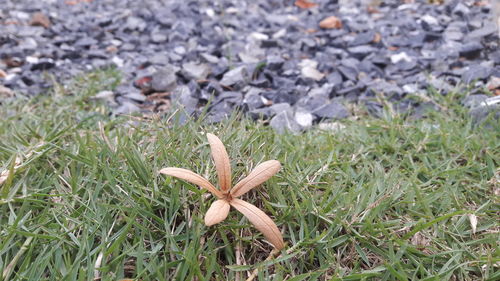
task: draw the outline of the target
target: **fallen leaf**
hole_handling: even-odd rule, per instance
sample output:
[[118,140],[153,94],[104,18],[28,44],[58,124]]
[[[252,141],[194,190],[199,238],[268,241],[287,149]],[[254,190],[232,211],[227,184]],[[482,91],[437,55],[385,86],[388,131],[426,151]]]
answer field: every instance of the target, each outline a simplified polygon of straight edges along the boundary
[[49,18],[44,14],[40,12],[37,12],[33,14],[33,15],[30,22],[30,25],[35,26],[41,26],[45,28],[49,28],[51,24],[51,22]]
[[284,244],[283,239],[281,233],[272,219],[257,207],[245,201],[241,200],[235,197],[230,203],[233,207],[243,214],[258,230],[262,232],[267,239],[275,248],[279,250],[283,248]]
[[380,42],[382,38],[380,34],[381,33],[376,32],[373,40],[372,41],[372,42],[377,43],[379,43]]
[[304,9],[308,9],[314,7],[319,5],[316,3],[310,2],[306,0],[298,0],[293,4],[298,7]]
[[330,16],[320,21],[319,26],[320,27],[324,29],[338,29],[342,28],[343,25],[341,20],[338,17],[334,16]]
[[475,235],[477,228],[477,219],[476,215],[472,214],[469,214],[468,216],[471,226],[473,235],[474,233]]
[[261,210],[251,204],[236,198],[247,192],[253,188],[261,184],[279,171],[281,167],[280,161],[274,160],[267,161],[258,165],[251,173],[232,188],[231,185],[231,169],[227,152],[223,144],[217,136],[207,133],[207,138],[210,144],[212,156],[216,166],[219,182],[222,192],[217,189],[209,182],[204,178],[189,170],[171,167],[162,169],[158,172],[168,175],[176,177],[200,186],[210,191],[219,199],[212,203],[205,216],[205,225],[210,226],[222,222],[228,215],[231,205],[238,210],[254,224],[275,247],[279,250],[283,248],[284,244],[282,236],[275,223]]
[[211,147],[211,154],[213,158],[216,168],[219,181],[220,187],[224,194],[226,192],[231,188],[231,168],[228,155],[226,150],[223,144],[218,137],[212,134],[208,133],[207,134],[208,141]]
[[10,89],[0,84],[0,97],[11,97],[15,96],[15,93]]
[[216,201],[212,203],[206,214],[204,219],[206,227],[207,226],[211,226],[225,220],[229,213],[230,209],[230,204],[225,200],[216,200]]
[[246,177],[239,182],[232,188],[231,193],[232,197],[238,197],[244,194],[253,188],[261,184],[266,181],[278,172],[281,168],[281,164],[276,160],[270,160],[260,164]]
[[201,176],[189,170],[180,168],[176,168],[170,167],[172,168],[164,168],[159,171],[160,173],[176,177],[197,185],[202,187],[206,189],[219,198],[222,198],[223,196],[210,182]]

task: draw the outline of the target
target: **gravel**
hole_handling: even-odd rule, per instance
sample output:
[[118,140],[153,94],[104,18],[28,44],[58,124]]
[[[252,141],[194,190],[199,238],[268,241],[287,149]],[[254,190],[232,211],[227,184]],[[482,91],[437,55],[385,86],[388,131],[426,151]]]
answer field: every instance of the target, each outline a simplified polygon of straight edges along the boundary
[[[423,117],[426,111],[440,109],[414,99],[416,93],[422,93],[433,87],[439,95],[470,88],[473,94],[489,96],[499,93],[500,57],[498,32],[490,11],[492,5],[484,1],[447,1],[442,5],[429,4],[424,0],[407,1],[387,0],[376,6],[366,6],[357,1],[344,1],[342,5],[330,0],[316,0],[317,6],[307,9],[298,8],[290,1],[261,0],[253,1],[201,1],[197,2],[146,0],[140,2],[127,0],[87,1],[40,0],[3,0],[0,9],[0,82],[2,96],[13,96],[12,91],[26,95],[36,95],[46,92],[53,84],[45,73],[53,74],[61,84],[80,73],[113,66],[123,73],[123,84],[116,89],[96,97],[107,101],[114,114],[168,110],[172,107],[183,107],[186,114],[196,116],[207,107],[210,122],[218,122],[237,110],[245,111],[251,118],[263,118],[279,132],[291,131],[297,133],[317,123],[349,118],[353,114],[346,105],[352,103],[364,106],[373,116],[381,116],[383,106],[378,102],[381,97],[398,112],[413,114],[415,119]],[[470,106],[477,97],[472,97],[463,102],[464,106]],[[491,105],[488,110],[498,110]]]

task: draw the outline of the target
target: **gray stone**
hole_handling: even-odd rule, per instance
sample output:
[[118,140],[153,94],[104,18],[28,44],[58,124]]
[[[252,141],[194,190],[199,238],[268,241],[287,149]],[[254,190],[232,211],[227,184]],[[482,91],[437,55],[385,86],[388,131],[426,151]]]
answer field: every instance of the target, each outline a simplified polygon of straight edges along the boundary
[[356,81],[358,73],[356,69],[351,67],[343,66],[339,66],[337,69],[345,78],[352,81]]
[[465,44],[460,48],[459,55],[468,59],[474,59],[480,56],[481,53],[484,48],[481,43],[477,42],[470,42]]
[[137,102],[141,103],[145,101],[146,100],[146,96],[140,93],[136,92],[132,92],[125,95],[124,96],[124,97]]
[[249,75],[247,71],[247,67],[243,65],[235,68],[225,73],[221,81],[220,82],[222,85],[231,86],[238,84],[238,85],[242,85],[246,84],[249,80]]
[[182,65],[182,73],[185,77],[189,79],[202,80],[206,79],[207,77],[210,73],[210,67],[206,64],[200,64],[192,62],[187,62]]
[[372,42],[375,38],[376,32],[372,30],[369,31],[357,34],[355,38],[350,42],[349,41],[349,46],[356,46],[368,44]]
[[464,83],[468,84],[476,80],[485,80],[490,76],[492,71],[491,68],[486,67],[479,65],[472,65],[474,66],[467,67],[462,75],[462,79]]
[[266,67],[271,70],[276,71],[280,70],[282,67],[284,63],[284,61],[281,57],[277,56],[269,56],[266,60]]
[[475,95],[470,95],[463,99],[462,101],[462,105],[465,107],[470,109],[475,108],[482,105],[484,102],[484,101],[488,99],[488,96],[483,94],[479,94]]
[[361,45],[357,46],[348,48],[348,51],[354,56],[358,58],[363,58],[368,55],[378,50],[377,48],[367,45]]
[[486,127],[489,127],[498,129],[500,118],[500,104],[492,104],[494,105],[476,107],[469,112],[472,118],[472,123],[477,126],[478,125],[482,125]]
[[160,69],[155,73],[153,74],[151,84],[152,89],[156,92],[166,92],[174,90],[177,84],[176,81],[177,80],[175,72],[177,71],[171,66],[167,66]]
[[274,128],[279,134],[283,134],[287,132],[292,132],[290,133],[296,134],[300,132],[301,130],[301,126],[296,122],[293,114],[291,110],[287,110],[289,111],[284,111],[278,114],[272,118],[270,122],[270,126]]
[[264,102],[262,97],[260,96],[261,90],[257,88],[251,88],[246,94],[243,100],[243,104],[246,105],[247,109],[251,111],[252,110],[263,107],[264,106]]
[[195,98],[191,96],[191,92],[189,88],[190,87],[184,86],[186,85],[183,85],[179,86],[173,91],[172,96],[172,102],[179,105],[184,108],[184,109],[187,114],[191,114],[196,110],[198,103],[198,99]]
[[490,23],[492,24],[487,24],[487,25],[479,29],[477,29],[471,32],[466,35],[466,40],[479,40],[490,35],[494,34],[497,30],[497,28],[494,23]]
[[302,128],[303,129],[307,129],[311,127],[314,119],[314,117],[310,112],[301,110],[297,110],[295,113],[295,120]]
[[350,116],[350,114],[346,107],[342,104],[338,102],[334,101],[333,102],[327,103],[315,109],[312,113],[321,119],[344,119]]
[[135,103],[128,101],[122,101],[121,105],[117,108],[114,110],[114,114],[119,115],[126,115],[141,111],[140,110],[140,109]]

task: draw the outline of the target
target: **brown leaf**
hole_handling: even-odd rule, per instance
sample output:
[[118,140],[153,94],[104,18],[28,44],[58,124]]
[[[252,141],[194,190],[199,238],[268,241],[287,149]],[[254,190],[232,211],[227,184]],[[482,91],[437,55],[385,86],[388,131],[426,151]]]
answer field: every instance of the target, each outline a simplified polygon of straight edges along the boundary
[[222,198],[223,196],[210,182],[201,176],[189,170],[180,168],[171,167],[167,168],[164,168],[159,171],[160,173],[176,177],[199,186],[206,189],[219,198]]
[[279,171],[281,167],[279,161],[275,160],[270,160],[262,163],[257,166],[250,174],[235,185],[231,191],[231,195],[234,197],[238,197],[244,194],[253,188],[259,185],[269,179]]
[[49,28],[51,24],[51,22],[49,18],[44,14],[40,12],[36,12],[38,13],[34,13],[31,19],[30,24],[30,25],[35,26],[41,26],[45,28]]
[[219,138],[211,133],[207,133],[208,141],[211,147],[211,152],[216,168],[220,187],[224,194],[227,191],[231,188],[231,168],[229,158],[226,150],[223,144]]
[[233,198],[230,203],[233,207],[243,214],[257,229],[263,233],[266,238],[276,249],[281,250],[284,246],[283,238],[281,233],[272,219],[268,216],[261,210],[255,206],[249,203],[237,198]]
[[306,0],[298,0],[293,4],[298,7],[304,9],[308,9],[314,7],[319,5],[316,3],[310,2]]
[[[11,170],[8,168],[4,169],[6,170],[1,170],[0,173],[0,185],[1,185],[8,179],[11,174]],[[15,173],[21,163],[21,159],[20,157],[16,157],[12,171],[12,173]]]
[[319,26],[324,29],[339,29],[343,27],[342,22],[338,17],[334,16],[330,16],[320,21]]
[[216,200],[216,201],[212,203],[205,216],[204,222],[205,221],[205,226],[211,226],[220,222],[224,220],[228,216],[230,209],[230,204],[225,200]]

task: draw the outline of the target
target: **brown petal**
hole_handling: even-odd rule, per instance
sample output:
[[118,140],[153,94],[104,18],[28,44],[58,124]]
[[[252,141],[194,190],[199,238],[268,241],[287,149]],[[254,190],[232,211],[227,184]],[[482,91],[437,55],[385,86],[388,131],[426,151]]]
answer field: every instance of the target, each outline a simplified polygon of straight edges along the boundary
[[229,190],[231,186],[231,168],[229,158],[226,150],[223,144],[219,138],[211,133],[207,133],[208,141],[211,147],[211,153],[214,160],[218,176],[219,182],[220,187],[223,192]]
[[284,246],[282,235],[276,225],[269,216],[268,216],[261,210],[255,206],[249,203],[237,198],[233,198],[230,202],[231,206],[232,206],[240,212],[260,231],[261,231],[270,243],[273,244],[276,249],[281,250]]
[[207,180],[201,176],[189,170],[185,169],[172,167],[167,167],[169,168],[164,168],[159,171],[160,173],[176,177],[206,189],[219,198],[223,197],[219,190],[218,190]]
[[224,200],[216,200],[216,201],[212,203],[205,216],[205,225],[210,226],[211,226],[220,222],[224,220],[228,216],[230,208],[230,206],[228,202]]
[[253,188],[259,185],[264,182],[270,178],[280,170],[281,166],[278,160],[270,160],[260,164],[245,178],[235,185],[231,191],[231,195],[234,197],[238,197],[244,194]]

